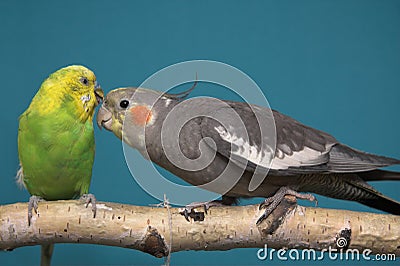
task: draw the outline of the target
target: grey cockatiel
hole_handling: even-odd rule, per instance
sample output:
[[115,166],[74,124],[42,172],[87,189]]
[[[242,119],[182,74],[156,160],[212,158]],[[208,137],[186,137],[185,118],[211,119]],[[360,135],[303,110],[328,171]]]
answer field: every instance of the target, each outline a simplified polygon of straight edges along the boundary
[[[400,214],[400,203],[383,195],[365,181],[388,180],[400,180],[400,173],[381,170],[379,168],[395,164],[400,164],[400,160],[379,156],[358,151],[340,143],[331,135],[304,125],[295,120],[276,111],[240,102],[219,101],[208,98],[196,98],[183,101],[187,93],[180,95],[165,94],[153,90],[133,88],[121,88],[109,92],[97,116],[98,125],[112,131],[115,135],[140,152],[148,159],[188,182],[198,186],[209,182],[224,174],[225,169],[229,168],[222,181],[203,187],[223,195],[222,204],[232,204],[239,197],[264,197],[268,199],[259,207],[266,207],[265,213],[258,222],[262,221],[279,203],[285,195],[290,194],[303,199],[316,200],[311,194],[301,194],[297,192],[311,192],[334,198],[355,201],[394,214]],[[232,186],[223,186],[230,181],[230,177],[235,179]],[[197,165],[192,163],[198,159]],[[261,128],[267,129],[263,133]],[[254,172],[256,177],[252,180]]]

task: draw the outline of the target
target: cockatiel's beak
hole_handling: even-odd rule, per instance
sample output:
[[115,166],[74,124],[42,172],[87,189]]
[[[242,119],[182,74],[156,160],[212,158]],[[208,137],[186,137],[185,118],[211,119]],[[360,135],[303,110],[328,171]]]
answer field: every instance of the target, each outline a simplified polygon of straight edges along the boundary
[[96,101],[97,103],[96,105],[100,104],[103,101],[104,97],[104,93],[100,86],[97,82],[97,81],[95,82],[94,93],[96,97]]
[[100,129],[104,128],[110,131],[112,131],[112,122],[113,124],[112,118],[112,114],[103,104],[100,108],[97,115],[97,124]]

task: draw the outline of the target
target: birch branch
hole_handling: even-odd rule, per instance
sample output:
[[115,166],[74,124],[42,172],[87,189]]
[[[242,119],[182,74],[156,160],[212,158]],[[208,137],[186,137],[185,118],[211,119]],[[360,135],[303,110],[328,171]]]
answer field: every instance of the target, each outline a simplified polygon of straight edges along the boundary
[[256,222],[262,213],[256,205],[228,207],[212,207],[206,214],[199,209],[191,216],[190,223],[181,215],[178,208],[145,207],[106,202],[97,202],[97,214],[94,219],[90,208],[86,208],[83,202],[77,200],[40,202],[38,212],[32,219],[32,224],[28,227],[27,214],[27,203],[18,203],[0,206],[0,249],[9,250],[24,246],[52,243],[85,243],[123,247],[142,251],[157,257],[167,256],[171,252],[186,250],[227,250],[237,248],[263,248],[265,244],[274,249],[287,248],[321,250],[331,248],[355,249],[359,250],[370,249],[372,254],[389,253],[400,257],[400,216],[378,214],[298,206],[293,198],[287,197],[267,219],[256,227]]

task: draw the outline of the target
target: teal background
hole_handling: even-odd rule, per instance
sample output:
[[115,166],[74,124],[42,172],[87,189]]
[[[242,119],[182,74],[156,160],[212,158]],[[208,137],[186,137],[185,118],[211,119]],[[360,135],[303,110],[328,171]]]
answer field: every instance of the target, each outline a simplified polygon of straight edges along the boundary
[[[235,66],[253,78],[264,91],[272,107],[309,125],[331,133],[341,141],[359,149],[400,159],[399,123],[400,105],[400,1],[178,1],[4,1],[0,1],[0,66],[2,102],[1,107],[0,204],[27,201],[30,194],[17,188],[14,178],[18,166],[17,141],[18,116],[25,110],[44,78],[56,69],[69,64],[83,64],[93,69],[105,91],[121,86],[138,85],[150,75],[164,67],[186,60],[201,59],[217,60]],[[145,205],[159,202],[139,188],[131,177],[125,162],[121,143],[110,132],[95,130],[97,149],[91,191],[100,200]],[[103,246],[62,244],[56,246],[53,265],[161,265],[164,261],[138,251]],[[309,264],[305,262],[258,261],[255,248],[221,252],[179,252],[172,255],[172,265],[237,265]],[[0,265],[38,265],[40,249],[36,246],[0,253]],[[377,212],[360,204],[318,197],[321,207]],[[375,183],[376,187],[387,195],[399,200],[399,184],[394,182]],[[342,265],[346,261],[321,261],[314,264]],[[380,263],[363,261],[360,265]],[[357,262],[346,262],[351,266]],[[380,264],[396,265],[388,262]]]

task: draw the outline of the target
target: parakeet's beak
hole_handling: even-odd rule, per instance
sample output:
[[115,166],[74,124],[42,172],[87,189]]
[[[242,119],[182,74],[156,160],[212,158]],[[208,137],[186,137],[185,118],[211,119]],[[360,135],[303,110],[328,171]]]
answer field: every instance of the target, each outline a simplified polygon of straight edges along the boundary
[[96,80],[95,84],[95,88],[94,93],[96,97],[97,105],[101,103],[104,98],[104,93],[100,86],[97,82]]
[[112,131],[112,122],[113,124],[112,118],[112,114],[105,106],[104,108],[104,103],[100,108],[97,114],[97,124],[100,129],[104,128],[110,131]]

